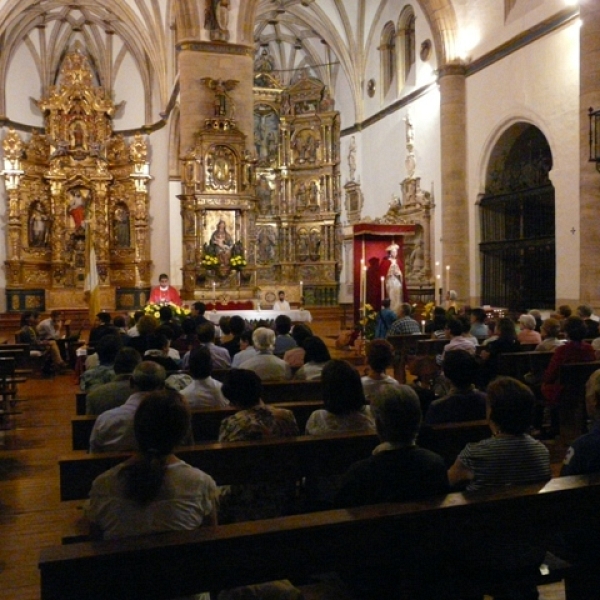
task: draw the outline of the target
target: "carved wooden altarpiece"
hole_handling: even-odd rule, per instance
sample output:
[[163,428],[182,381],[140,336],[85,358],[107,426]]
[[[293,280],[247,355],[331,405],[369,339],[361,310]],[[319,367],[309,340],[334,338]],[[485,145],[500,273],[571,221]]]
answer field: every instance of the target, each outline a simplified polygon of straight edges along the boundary
[[[184,297],[216,300],[245,299],[265,300],[268,305],[275,300],[277,290],[284,289],[290,302],[306,301],[308,305],[337,304],[338,285],[341,260],[341,246],[339,172],[339,113],[333,109],[333,101],[323,83],[303,73],[289,86],[283,86],[272,72],[270,57],[264,51],[255,63],[253,152],[247,140],[249,136],[239,130],[234,119],[235,107],[232,97],[235,93],[236,81],[201,80],[215,93],[214,116],[206,119],[204,128],[197,132],[195,145],[183,155],[181,208],[183,221]],[[239,273],[230,268],[231,256],[242,255],[247,264]],[[210,257],[216,257],[214,266],[210,264]]]
[[64,59],[57,84],[37,103],[45,118],[45,132],[34,131],[27,142],[16,131],[10,130],[3,141],[4,157],[4,176],[8,198],[7,251],[6,269],[8,310],[67,308],[86,308],[84,285],[86,262],[86,235],[95,248],[100,288],[101,306],[106,309],[131,308],[144,303],[150,284],[150,253],[148,229],[148,199],[147,184],[150,179],[146,140],[138,134],[128,144],[121,135],[113,135],[112,122],[116,107],[106,89],[96,85],[90,62],[78,44]]

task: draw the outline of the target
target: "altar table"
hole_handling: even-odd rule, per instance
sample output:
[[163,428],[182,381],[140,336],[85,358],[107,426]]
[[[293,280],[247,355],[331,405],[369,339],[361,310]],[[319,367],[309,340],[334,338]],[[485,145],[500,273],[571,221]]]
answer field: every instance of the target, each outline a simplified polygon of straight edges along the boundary
[[312,317],[310,311],[306,310],[291,310],[287,311],[271,310],[213,310],[209,311],[207,310],[203,316],[215,324],[218,324],[220,318],[224,316],[239,316],[249,323],[255,323],[259,321],[274,321],[280,315],[288,315],[293,322],[312,322]]

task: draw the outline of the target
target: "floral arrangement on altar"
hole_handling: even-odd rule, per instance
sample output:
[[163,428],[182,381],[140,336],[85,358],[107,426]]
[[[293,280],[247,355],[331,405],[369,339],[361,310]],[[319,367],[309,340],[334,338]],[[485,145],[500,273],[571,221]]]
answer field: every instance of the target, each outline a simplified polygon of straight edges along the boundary
[[231,256],[230,261],[229,259],[229,264],[232,269],[240,271],[247,266],[247,262],[245,258],[240,254]]
[[219,266],[220,262],[217,256],[210,254],[205,253],[202,258],[201,265],[208,270],[214,270]]
[[370,340],[374,339],[376,329],[377,313],[371,304],[364,304],[363,309],[363,317],[360,322],[363,331],[363,335],[366,340]]
[[422,313],[425,319],[430,320],[433,318],[433,311],[435,307],[435,302],[431,301],[426,304],[425,305]]
[[144,307],[144,311],[145,315],[152,316],[157,319],[161,318],[160,317],[160,308],[164,306],[168,306],[172,309],[173,318],[181,321],[190,315],[190,311],[187,307],[179,306],[170,302],[166,302],[164,303],[157,303],[149,304]]

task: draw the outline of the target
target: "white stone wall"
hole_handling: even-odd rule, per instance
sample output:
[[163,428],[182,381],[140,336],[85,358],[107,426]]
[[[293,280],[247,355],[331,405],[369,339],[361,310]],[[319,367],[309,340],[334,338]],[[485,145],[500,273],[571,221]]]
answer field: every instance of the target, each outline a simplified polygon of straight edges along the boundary
[[520,50],[467,79],[468,190],[470,211],[468,225],[465,232],[471,241],[470,250],[471,274],[469,296],[475,300],[480,296],[479,225],[479,208],[475,205],[479,194],[484,192],[485,175],[490,153],[502,133],[511,125],[517,122],[533,123],[546,137],[553,155],[553,168],[550,175],[555,188],[556,216],[557,298],[573,298],[579,288],[579,94],[579,26],[573,23]]

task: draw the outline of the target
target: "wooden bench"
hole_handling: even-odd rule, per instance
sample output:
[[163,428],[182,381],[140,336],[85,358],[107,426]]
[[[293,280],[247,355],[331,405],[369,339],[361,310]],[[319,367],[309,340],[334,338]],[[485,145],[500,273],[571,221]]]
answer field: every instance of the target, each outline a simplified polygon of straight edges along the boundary
[[416,355],[424,355],[435,356],[442,353],[444,350],[445,346],[449,343],[450,339],[418,339],[416,347]]
[[417,354],[418,341],[428,340],[431,336],[428,334],[410,334],[408,335],[391,335],[386,338],[394,348],[394,359],[393,363],[394,377],[402,384],[406,383],[406,372],[407,356],[410,354]]
[[559,412],[560,440],[564,446],[568,446],[578,437],[587,431],[587,422],[588,418],[585,399],[585,389],[588,379],[596,370],[600,369],[600,360],[591,362],[573,363],[561,365],[559,372],[559,381],[562,387],[558,408]]
[[0,345],[0,357],[13,357],[16,362],[16,373],[22,375],[30,375],[40,379],[43,375],[44,367],[49,357],[45,353],[39,356],[35,356],[31,355],[31,349],[29,344],[19,343],[11,344],[8,343]]
[[[292,402],[322,401],[322,385],[320,380],[316,381],[276,381],[263,383],[262,401],[268,404],[276,404]],[[86,392],[81,391],[77,391],[75,395],[75,415],[86,415]]]
[[[211,475],[219,485],[226,485],[262,481],[299,481],[305,478],[326,475],[338,475],[345,472],[350,465],[358,460],[368,457],[378,442],[377,435],[370,433],[357,432],[314,436],[303,436],[247,442],[204,443],[178,449],[177,454],[181,459]],[[129,457],[130,453],[89,454],[81,449],[59,458],[60,486],[60,496],[63,501],[87,498],[93,480],[100,474]],[[486,421],[429,426],[424,429],[423,438],[419,438],[420,445],[438,452],[449,465],[453,463],[457,455],[467,443],[477,441],[489,437],[490,431]]]
[[523,352],[502,353],[498,355],[498,375],[507,376],[511,376],[523,382],[525,373],[534,373],[543,374],[546,368],[549,364],[553,355],[553,351],[521,351]]
[[[191,417],[193,437],[196,443],[207,441],[217,441],[220,427],[222,420],[234,414],[238,409],[231,407],[208,408],[192,410]],[[91,433],[97,416],[85,415],[73,418],[71,422],[72,450],[88,450]],[[304,432],[307,420],[314,411],[323,408],[323,403],[318,401],[292,402],[281,404],[281,408],[285,408],[293,412],[300,431]]]
[[[485,569],[474,572],[464,569],[465,552],[493,546],[498,533],[519,541],[527,531],[532,544],[545,544],[550,537],[586,529],[600,530],[600,474],[552,479],[546,484],[506,487],[491,491],[454,493],[422,501],[326,511],[265,520],[202,528],[193,531],[164,533],[115,541],[99,541],[44,548],[40,554],[41,600],[163,600],[208,590],[218,590],[288,577],[297,586],[309,581],[314,575],[358,568],[367,573],[390,574],[409,583],[414,576],[414,565],[433,564],[433,581],[459,595],[493,594],[498,583],[522,583],[518,571],[491,572]],[[541,584],[562,578],[567,570],[549,576],[537,575],[534,583]],[[461,568],[454,570],[446,568],[449,561]]]

